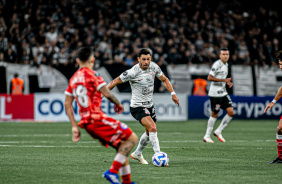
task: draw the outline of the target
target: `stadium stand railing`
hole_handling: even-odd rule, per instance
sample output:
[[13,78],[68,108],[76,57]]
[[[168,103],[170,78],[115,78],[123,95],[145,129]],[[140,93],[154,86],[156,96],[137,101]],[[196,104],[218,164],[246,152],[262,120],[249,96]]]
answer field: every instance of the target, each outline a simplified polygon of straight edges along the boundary
[[231,68],[232,73],[231,71],[233,86],[233,94],[237,96],[253,96],[254,94],[252,69],[251,66],[239,65],[233,65]]

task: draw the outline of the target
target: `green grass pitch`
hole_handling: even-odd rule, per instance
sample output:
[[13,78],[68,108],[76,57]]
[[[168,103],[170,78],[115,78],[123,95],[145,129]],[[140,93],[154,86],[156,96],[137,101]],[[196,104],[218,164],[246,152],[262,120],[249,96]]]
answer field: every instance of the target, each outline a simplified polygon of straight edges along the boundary
[[[150,144],[145,148],[143,155],[150,165],[142,165],[130,158],[132,174],[132,179],[140,184],[181,184],[214,183],[219,184],[234,183],[263,183],[281,183],[280,177],[282,164],[269,164],[267,163],[277,157],[277,151],[275,137],[276,129],[279,120],[233,120],[224,131],[223,135],[227,142],[222,144],[217,138],[213,136],[214,144],[203,143],[203,137],[205,133],[207,120],[190,120],[186,122],[157,122],[158,134],[161,150],[167,153],[170,159],[169,167],[154,167],[151,162],[153,151]],[[93,140],[84,130],[81,130],[82,135],[80,141],[76,143],[71,142],[71,127],[69,123],[39,123],[5,122],[0,124],[0,183],[7,184],[88,184],[104,184],[108,183],[105,179],[101,177],[103,172],[109,168],[113,160],[115,154],[113,149],[102,147],[97,140]],[[137,122],[126,122],[137,134],[140,138],[145,129]],[[219,125],[220,121],[218,119],[215,128]]]

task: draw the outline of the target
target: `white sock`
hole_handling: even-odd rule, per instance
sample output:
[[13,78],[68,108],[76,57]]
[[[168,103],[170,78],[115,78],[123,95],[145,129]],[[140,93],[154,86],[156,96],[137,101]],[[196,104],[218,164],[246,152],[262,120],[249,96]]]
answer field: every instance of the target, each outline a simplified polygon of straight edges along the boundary
[[213,129],[215,123],[217,119],[218,118],[215,118],[211,116],[210,117],[207,124],[206,134],[205,134],[204,138],[210,138],[211,133]]
[[276,139],[281,140],[282,139],[282,135],[278,135],[276,132]]
[[119,153],[117,153],[114,159],[114,161],[116,161],[122,164],[122,165],[126,162],[127,158],[128,157]]
[[155,153],[160,152],[160,150],[159,141],[157,136],[157,132],[149,132],[149,139],[153,149]]
[[131,170],[130,165],[125,165],[127,166],[122,166],[119,171],[121,176],[122,176],[126,175],[131,174]]
[[149,141],[149,137],[146,133],[146,131],[141,137],[137,147],[135,151],[135,154],[139,156],[141,155],[144,149],[147,145]]
[[223,130],[228,124],[232,119],[234,117],[230,117],[227,113],[222,120],[220,125],[219,126],[215,131],[216,134],[221,134],[221,133]]

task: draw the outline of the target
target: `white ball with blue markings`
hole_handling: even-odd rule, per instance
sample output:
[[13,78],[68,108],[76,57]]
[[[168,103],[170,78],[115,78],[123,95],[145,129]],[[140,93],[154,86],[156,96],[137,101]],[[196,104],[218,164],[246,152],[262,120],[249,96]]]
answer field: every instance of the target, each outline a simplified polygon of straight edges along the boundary
[[152,162],[154,166],[161,167],[163,167],[168,166],[169,162],[169,158],[167,154],[164,152],[157,152],[159,153],[155,153],[152,158]]

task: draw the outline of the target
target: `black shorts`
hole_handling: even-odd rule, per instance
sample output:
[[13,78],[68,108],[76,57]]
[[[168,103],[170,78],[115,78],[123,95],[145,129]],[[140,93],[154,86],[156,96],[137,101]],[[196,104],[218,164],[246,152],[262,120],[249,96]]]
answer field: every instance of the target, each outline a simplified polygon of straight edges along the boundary
[[226,110],[226,108],[233,107],[232,102],[232,101],[229,95],[227,95],[223,97],[208,97],[210,98],[211,106],[211,111],[216,112],[216,113],[219,112],[220,108],[224,110]]
[[142,118],[148,116],[150,116],[155,123],[157,120],[155,112],[155,110],[154,106],[153,106],[149,108],[143,107],[135,107],[137,108],[130,107],[130,111],[133,117],[142,124],[141,121]]

